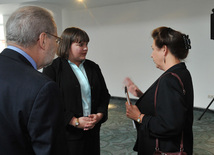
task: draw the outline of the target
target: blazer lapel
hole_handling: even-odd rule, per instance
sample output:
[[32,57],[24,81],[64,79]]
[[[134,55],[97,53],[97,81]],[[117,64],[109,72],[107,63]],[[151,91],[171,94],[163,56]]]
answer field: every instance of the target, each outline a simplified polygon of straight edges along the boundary
[[75,83],[78,84],[79,84],[79,82],[76,76],[71,67],[66,59],[62,59],[62,68],[63,66],[62,70],[67,73],[64,73],[68,75],[68,77],[70,77],[69,81],[71,79],[73,80],[69,82]]
[[92,83],[92,72],[90,67],[88,67],[87,63],[87,59],[86,61],[85,59],[84,66],[87,76],[90,86],[93,86],[91,85]]

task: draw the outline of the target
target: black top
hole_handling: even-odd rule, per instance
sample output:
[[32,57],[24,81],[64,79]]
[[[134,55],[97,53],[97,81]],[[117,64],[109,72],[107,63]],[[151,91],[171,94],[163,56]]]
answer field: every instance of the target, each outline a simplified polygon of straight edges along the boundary
[[[136,104],[141,112],[141,113],[145,114],[141,124],[137,124],[137,129],[138,133],[137,136],[137,140],[134,149],[140,154],[152,155],[155,150],[155,139],[158,138],[159,140],[159,147],[161,151],[168,152],[174,152],[179,151],[180,147],[182,130],[184,135],[184,151],[189,155],[191,155],[193,151],[193,134],[192,130],[193,120],[193,88],[191,76],[189,72],[186,67],[185,63],[179,63],[166,71],[164,76],[160,79],[157,93],[156,106],[156,114],[155,112],[154,101],[155,91],[159,78],[153,84],[143,95],[137,102]],[[183,83],[186,93],[184,96],[181,84],[177,78],[171,74],[165,74],[169,72],[177,73]]]
[[[106,86],[103,76],[99,67],[97,64],[89,60],[85,60],[84,64],[83,64],[86,72],[91,89],[91,114],[103,113],[104,115],[101,121],[97,123],[93,129],[87,131],[68,125],[73,116],[77,117],[82,117],[83,113],[81,93],[81,88],[78,80],[69,64],[67,60],[59,57],[54,60],[52,64],[46,68],[44,68],[43,73],[47,75],[52,79],[56,81],[60,88],[60,92],[62,100],[64,107],[64,122],[66,126],[66,137],[69,144],[69,149],[71,150],[71,154],[81,154],[80,152],[84,152],[82,154],[99,154],[100,150],[100,140],[99,135],[101,124],[107,120],[108,116],[108,106],[110,98],[110,95]],[[77,142],[81,141],[81,145]]]

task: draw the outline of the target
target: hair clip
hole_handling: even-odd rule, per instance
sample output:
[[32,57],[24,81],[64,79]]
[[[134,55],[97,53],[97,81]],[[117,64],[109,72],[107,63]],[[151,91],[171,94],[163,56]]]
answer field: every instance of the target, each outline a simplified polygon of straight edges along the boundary
[[191,49],[191,44],[190,46],[191,42],[188,35],[183,35],[184,45],[185,43],[185,49],[188,49],[186,50]]
[[167,29],[170,34],[172,30],[172,28],[168,27]]

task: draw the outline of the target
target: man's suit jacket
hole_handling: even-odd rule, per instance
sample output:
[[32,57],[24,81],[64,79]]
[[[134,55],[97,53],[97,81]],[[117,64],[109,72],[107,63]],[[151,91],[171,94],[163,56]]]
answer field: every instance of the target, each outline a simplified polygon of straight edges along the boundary
[[57,141],[61,138],[62,128],[61,122],[63,114],[59,99],[59,88],[53,81],[34,69],[28,60],[20,54],[10,49],[5,49],[0,55],[0,154],[5,155],[29,155],[33,154],[44,155],[53,154],[57,153],[58,146]]
[[[51,78],[58,83],[64,106],[65,121],[64,122],[67,127],[66,130],[66,139],[71,140],[80,139],[84,137],[85,131],[79,129],[69,125],[69,123],[73,116],[78,117],[82,117],[83,115],[82,101],[81,94],[80,85],[76,77],[67,60],[59,57],[54,60],[52,64],[46,68],[43,69],[43,73],[47,75]],[[90,84],[91,90],[91,113],[94,114],[99,113],[103,113],[104,115],[103,119],[90,131],[99,136],[99,131],[101,124],[107,120],[108,112],[108,107],[110,96],[100,69],[98,65],[93,62],[89,60],[85,60],[84,64],[83,64]],[[99,144],[99,137],[92,137],[97,139]]]

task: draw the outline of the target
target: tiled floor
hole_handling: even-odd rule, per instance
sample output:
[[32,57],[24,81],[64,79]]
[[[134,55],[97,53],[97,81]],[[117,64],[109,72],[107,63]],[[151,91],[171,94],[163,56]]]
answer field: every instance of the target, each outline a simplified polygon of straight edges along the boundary
[[[124,106],[125,101],[124,99],[112,98],[110,102],[109,109],[109,118],[107,122],[102,125],[101,132],[101,155],[136,155],[137,153],[133,151],[133,147],[136,139],[136,129],[133,128],[133,124],[131,120],[126,117],[125,112],[125,104]],[[194,155],[214,155],[214,113],[209,111],[207,111],[200,121],[198,119],[203,111],[198,110],[194,110],[194,122],[193,126],[194,140]]]

